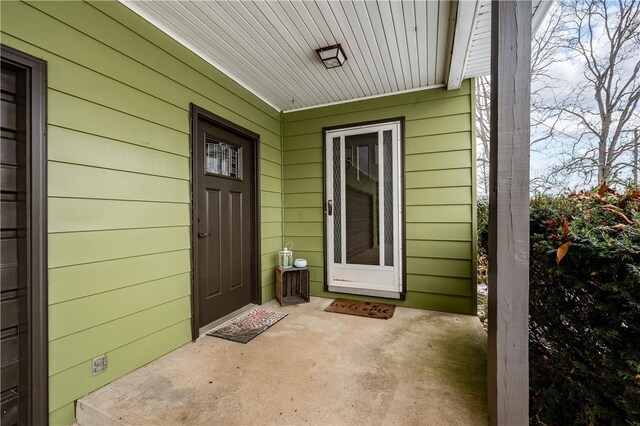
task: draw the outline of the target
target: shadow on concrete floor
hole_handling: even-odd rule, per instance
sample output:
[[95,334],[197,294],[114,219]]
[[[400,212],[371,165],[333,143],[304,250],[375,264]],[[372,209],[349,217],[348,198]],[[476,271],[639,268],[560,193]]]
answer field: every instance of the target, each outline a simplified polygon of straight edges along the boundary
[[288,312],[288,316],[246,345],[207,336],[185,346],[78,400],[78,425],[113,424],[214,424],[233,425],[312,424],[349,425],[354,424],[487,425],[486,386],[486,336],[477,317],[402,308],[397,308],[392,319],[382,320],[323,312],[332,299],[312,298],[309,304],[281,307],[273,300],[262,307]]

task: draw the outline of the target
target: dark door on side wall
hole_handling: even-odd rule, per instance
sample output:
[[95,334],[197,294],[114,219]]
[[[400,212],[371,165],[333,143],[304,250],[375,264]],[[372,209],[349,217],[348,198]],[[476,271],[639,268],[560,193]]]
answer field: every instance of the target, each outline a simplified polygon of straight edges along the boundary
[[0,97],[1,109],[0,189],[0,390],[0,424],[4,426],[46,423],[46,315],[44,247],[43,236],[46,232],[43,181],[46,172],[43,134],[46,121],[42,115],[44,100],[44,63],[2,46]]
[[196,249],[196,282],[197,304],[196,327],[200,328],[252,302],[256,280],[255,259],[256,230],[255,211],[255,141],[232,130],[199,117],[197,125],[197,137],[195,141],[194,172],[198,174],[194,191],[197,198],[195,215]]
[[2,362],[0,383],[2,403],[2,424],[13,424],[25,417],[28,378],[26,368],[28,360],[26,324],[27,298],[25,261],[26,257],[26,241],[24,237],[26,207],[25,202],[26,186],[25,175],[26,145],[24,138],[25,132],[25,113],[23,105],[24,94],[17,89],[24,84],[18,71],[3,61],[1,77],[1,139],[2,147],[0,163],[0,205],[1,223],[0,242],[1,316],[2,322],[1,326],[0,347]]

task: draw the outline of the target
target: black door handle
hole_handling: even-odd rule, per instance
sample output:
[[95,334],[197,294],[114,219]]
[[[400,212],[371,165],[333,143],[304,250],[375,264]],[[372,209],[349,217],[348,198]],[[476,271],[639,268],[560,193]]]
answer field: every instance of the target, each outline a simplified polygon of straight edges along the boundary
[[332,214],[333,209],[332,200],[328,200],[327,207],[327,213],[330,217]]
[[206,233],[198,233],[198,237],[200,238],[204,238],[208,236],[210,234],[208,233],[204,232]]

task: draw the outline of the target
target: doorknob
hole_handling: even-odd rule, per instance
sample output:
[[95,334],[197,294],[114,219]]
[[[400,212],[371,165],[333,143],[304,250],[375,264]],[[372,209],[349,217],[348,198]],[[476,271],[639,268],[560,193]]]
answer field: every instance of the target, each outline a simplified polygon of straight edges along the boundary
[[198,237],[200,238],[204,238],[208,236],[210,234],[206,232],[204,233],[198,233]]
[[332,200],[328,200],[327,207],[327,213],[330,217],[332,215],[333,207]]

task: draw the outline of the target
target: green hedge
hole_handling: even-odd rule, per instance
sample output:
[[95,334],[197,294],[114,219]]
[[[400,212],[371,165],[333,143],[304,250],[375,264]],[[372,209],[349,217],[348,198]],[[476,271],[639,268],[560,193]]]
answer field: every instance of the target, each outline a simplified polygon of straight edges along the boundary
[[[630,190],[621,194],[602,186],[598,192],[574,194],[562,198],[536,197],[531,203],[530,312],[529,341],[530,363],[530,391],[531,423],[560,425],[579,424],[640,424],[640,193]],[[480,244],[486,244],[486,232],[481,229]]]

